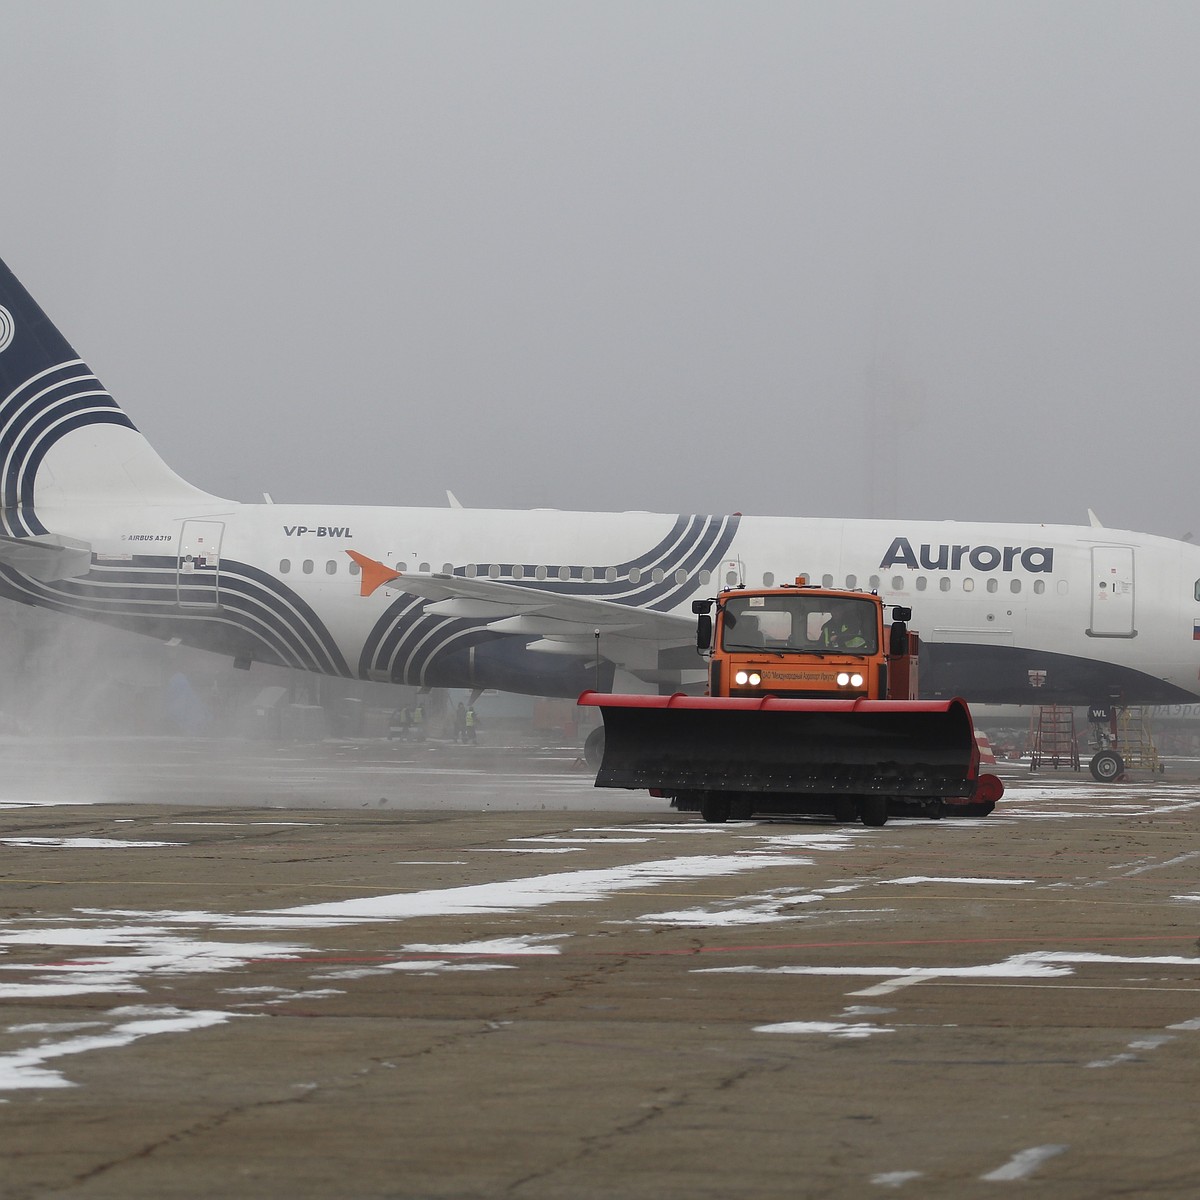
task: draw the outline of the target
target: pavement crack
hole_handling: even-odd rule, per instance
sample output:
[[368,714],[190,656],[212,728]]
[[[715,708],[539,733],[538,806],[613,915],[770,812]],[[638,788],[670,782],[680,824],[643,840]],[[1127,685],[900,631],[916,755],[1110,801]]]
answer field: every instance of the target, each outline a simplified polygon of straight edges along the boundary
[[[503,1191],[506,1196],[518,1196],[522,1189],[538,1184],[561,1172],[572,1174],[589,1160],[603,1154],[618,1140],[643,1132],[672,1113],[685,1109],[701,1096],[701,1089],[694,1088],[681,1092],[665,1086],[655,1089],[654,1098],[643,1102],[641,1111],[635,1116],[618,1122],[607,1130],[587,1135],[581,1139],[576,1152],[538,1171],[533,1172],[512,1181]],[[761,1073],[774,1073],[789,1069],[789,1063],[764,1059],[755,1059],[715,1081],[703,1094],[715,1095],[732,1091],[748,1079]]]
[[74,1185],[85,1184],[129,1164],[150,1159],[163,1149],[182,1144],[196,1137],[210,1134],[220,1130],[230,1121],[251,1112],[270,1110],[307,1102],[318,1089],[311,1086],[298,1095],[256,1102],[231,1108],[173,1132],[122,1156],[100,1163],[74,1177]]

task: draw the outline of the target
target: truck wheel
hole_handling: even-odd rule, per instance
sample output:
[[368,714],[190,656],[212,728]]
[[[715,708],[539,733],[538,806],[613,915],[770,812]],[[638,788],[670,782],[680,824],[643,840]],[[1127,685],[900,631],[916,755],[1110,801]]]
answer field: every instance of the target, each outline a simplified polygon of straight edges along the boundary
[[710,793],[703,796],[701,800],[700,809],[703,820],[709,823],[724,823],[729,820],[731,807],[728,797],[723,795]]
[[973,801],[967,804],[953,806],[954,815],[970,818],[985,818],[995,809],[995,801],[988,801]]
[[587,765],[594,770],[598,770],[603,759],[605,743],[603,726],[598,726],[589,733],[584,744],[584,758]]
[[1113,782],[1122,776],[1124,772],[1124,763],[1121,755],[1114,751],[1102,751],[1093,756],[1089,765],[1090,772],[1094,779],[1101,782]]
[[865,827],[882,827],[888,819],[887,802],[886,798],[880,797],[869,797],[861,802],[860,808],[861,820]]
[[838,798],[833,805],[833,818],[840,823],[847,823],[854,822],[858,817],[858,810],[856,802],[850,798]]

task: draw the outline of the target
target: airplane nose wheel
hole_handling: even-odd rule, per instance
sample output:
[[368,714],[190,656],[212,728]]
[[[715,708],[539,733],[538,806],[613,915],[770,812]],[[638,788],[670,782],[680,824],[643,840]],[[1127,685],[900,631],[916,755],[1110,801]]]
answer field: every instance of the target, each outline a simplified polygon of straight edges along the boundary
[[1113,782],[1121,778],[1124,773],[1124,761],[1119,753],[1109,750],[1099,752],[1093,756],[1089,764],[1089,770],[1094,779],[1100,782]]
[[863,825],[870,827],[882,827],[888,820],[887,797],[871,796],[863,799],[860,805],[860,818]]
[[587,766],[594,770],[599,770],[604,756],[604,726],[598,726],[589,733],[584,744],[584,758]]

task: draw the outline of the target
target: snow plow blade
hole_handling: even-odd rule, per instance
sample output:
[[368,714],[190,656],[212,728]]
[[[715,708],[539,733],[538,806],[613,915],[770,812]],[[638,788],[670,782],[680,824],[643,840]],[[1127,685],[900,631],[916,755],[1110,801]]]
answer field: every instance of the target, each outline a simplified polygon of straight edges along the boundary
[[600,708],[604,722],[604,753],[595,786],[648,790],[672,798],[677,808],[701,811],[709,821],[763,813],[823,812],[878,825],[893,816],[987,815],[1004,789],[998,778],[979,775],[979,753],[969,708],[963,701],[816,700],[620,695],[584,692],[578,703]]

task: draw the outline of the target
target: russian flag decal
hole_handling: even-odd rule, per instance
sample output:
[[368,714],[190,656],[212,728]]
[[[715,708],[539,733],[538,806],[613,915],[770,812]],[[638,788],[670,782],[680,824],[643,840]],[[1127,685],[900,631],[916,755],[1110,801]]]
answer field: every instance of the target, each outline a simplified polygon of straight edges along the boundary
[[1200,620],[1194,620],[1193,631],[1193,640],[1196,640],[1200,641]]

